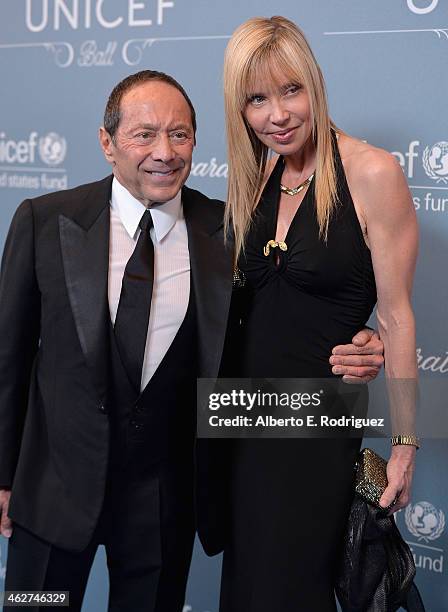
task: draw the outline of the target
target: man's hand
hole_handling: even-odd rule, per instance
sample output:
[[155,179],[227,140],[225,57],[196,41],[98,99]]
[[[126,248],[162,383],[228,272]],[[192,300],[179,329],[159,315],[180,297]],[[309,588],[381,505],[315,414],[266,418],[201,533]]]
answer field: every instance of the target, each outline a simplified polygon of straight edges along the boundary
[[12,522],[8,516],[8,512],[10,496],[11,493],[10,490],[0,489],[0,534],[7,538],[10,538],[12,534]]
[[375,331],[368,329],[364,329],[353,337],[352,344],[343,345],[339,345],[333,348],[332,355],[329,360],[333,367],[332,370],[333,374],[343,375],[343,381],[349,383],[367,383],[375,379],[379,372],[384,362],[384,346],[378,335]]
[[388,485],[383,494],[380,500],[380,505],[384,508],[386,508],[395,501],[395,504],[389,509],[389,515],[407,506],[410,500],[411,487],[415,461],[416,447],[409,445],[398,445],[392,447],[391,456],[387,465],[387,473]]

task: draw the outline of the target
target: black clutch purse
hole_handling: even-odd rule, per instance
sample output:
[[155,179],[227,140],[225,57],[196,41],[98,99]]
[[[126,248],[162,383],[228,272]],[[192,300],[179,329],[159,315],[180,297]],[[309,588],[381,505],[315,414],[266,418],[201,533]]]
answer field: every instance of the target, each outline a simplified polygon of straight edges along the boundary
[[392,516],[388,516],[384,509],[378,505],[381,496],[387,486],[386,461],[370,449],[365,449],[360,453],[356,468],[354,500],[351,507],[344,540],[341,565],[335,588],[342,612],[395,612],[401,608],[411,612],[425,612],[424,606],[417,588],[413,582],[416,570],[412,552],[402,537]]

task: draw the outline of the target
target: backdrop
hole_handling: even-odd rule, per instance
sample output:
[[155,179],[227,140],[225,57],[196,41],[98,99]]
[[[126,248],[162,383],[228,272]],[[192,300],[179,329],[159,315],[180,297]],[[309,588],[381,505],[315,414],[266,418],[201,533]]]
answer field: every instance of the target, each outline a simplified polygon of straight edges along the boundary
[[[421,230],[421,249],[416,279],[414,303],[418,327],[418,356],[420,370],[441,393],[448,373],[448,330],[446,324],[448,285],[446,276],[448,213],[448,130],[447,119],[448,13],[447,0],[275,0],[253,0],[220,2],[207,0],[3,0],[0,4],[0,190],[0,241],[2,245],[14,210],[24,198],[98,179],[110,172],[96,140],[106,98],[114,85],[126,75],[148,67],[173,74],[189,92],[198,112],[199,130],[190,185],[212,196],[225,198],[226,168],[222,95],[222,61],[227,39],[237,25],[250,16],[282,14],[297,22],[306,33],[326,77],[333,120],[347,132],[395,153],[411,186]],[[396,518],[403,535],[412,547],[418,569],[417,580],[430,612],[448,610],[447,550],[448,536],[445,520],[448,508],[446,481],[448,446],[446,438],[428,439],[420,452],[411,505]],[[196,546],[185,612],[217,612],[220,559],[207,559]],[[100,550],[91,576],[84,609],[89,612],[105,609],[107,593],[104,553]],[[4,539],[0,543],[0,591],[5,569],[6,549]],[[387,455],[387,445],[376,444],[377,448]]]

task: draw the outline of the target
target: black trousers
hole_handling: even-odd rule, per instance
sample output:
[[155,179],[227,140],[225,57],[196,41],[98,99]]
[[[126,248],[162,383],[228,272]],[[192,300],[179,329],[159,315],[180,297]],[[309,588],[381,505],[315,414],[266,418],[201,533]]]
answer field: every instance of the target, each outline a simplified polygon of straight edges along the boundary
[[[94,535],[86,549],[81,552],[70,552],[54,547],[18,525],[14,525],[13,534],[9,542],[5,590],[23,590],[70,591],[70,611],[80,611],[89,574],[98,546],[104,544],[106,552],[110,586],[108,610],[114,612],[181,612],[184,604],[186,585],[194,538],[194,530],[192,487],[185,487],[188,478],[178,485],[178,477],[167,470],[135,480],[125,480],[123,475],[116,474],[110,479],[103,509]],[[36,611],[45,609],[38,606],[27,609]]]

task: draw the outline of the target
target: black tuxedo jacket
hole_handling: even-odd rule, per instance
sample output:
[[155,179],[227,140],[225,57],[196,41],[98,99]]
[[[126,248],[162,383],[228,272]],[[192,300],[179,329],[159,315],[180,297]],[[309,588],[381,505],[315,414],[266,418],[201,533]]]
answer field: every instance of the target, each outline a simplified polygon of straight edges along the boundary
[[[110,202],[112,175],[103,180],[72,189],[24,201],[14,216],[4,250],[0,283],[0,486],[12,487],[10,515],[13,520],[54,545],[71,550],[82,550],[98,519],[104,496],[109,450],[109,419],[103,408],[107,394],[108,332],[109,328],[108,281]],[[221,203],[184,186],[182,196],[186,221],[198,326],[199,367],[198,376],[213,377],[218,376],[232,286],[232,258],[224,247]]]

